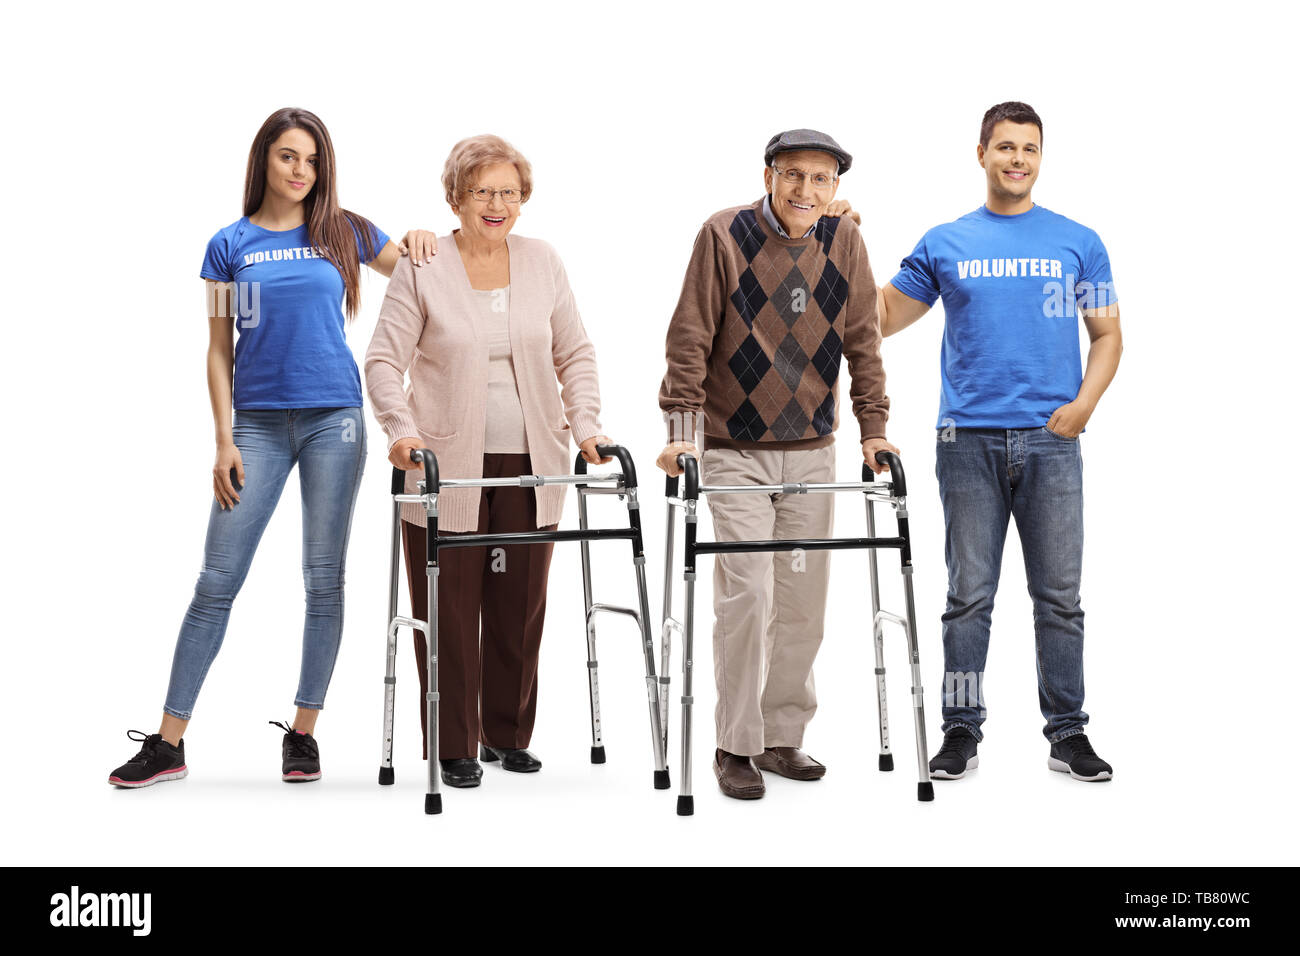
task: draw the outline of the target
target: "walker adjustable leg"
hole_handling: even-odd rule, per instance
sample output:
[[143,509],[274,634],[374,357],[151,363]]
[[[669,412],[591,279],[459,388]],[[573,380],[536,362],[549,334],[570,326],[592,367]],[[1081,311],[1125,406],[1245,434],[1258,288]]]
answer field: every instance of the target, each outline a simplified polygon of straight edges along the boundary
[[680,630],[680,625],[672,616],[672,588],[675,526],[673,505],[669,502],[666,506],[666,543],[664,565],[664,593],[662,623],[660,643],[660,708],[664,754],[667,760],[669,732],[672,634],[674,629]]
[[392,785],[394,781],[394,769],[392,763],[394,724],[395,690],[395,663],[398,626],[391,616],[387,636],[386,668],[385,672],[383,746],[378,781],[380,785]]
[[390,556],[390,578],[387,629],[382,751],[378,781],[380,785],[392,785],[394,781],[394,770],[392,762],[394,727],[396,666],[396,644],[398,627],[395,620],[397,616],[399,566],[400,556],[400,507],[395,500],[392,506],[393,517]]
[[591,741],[590,762],[594,764],[602,764],[606,762],[606,758],[601,726],[598,675],[597,670],[595,625],[594,618],[589,616],[587,624],[588,677],[591,723]]
[[880,740],[880,751],[878,765],[879,771],[890,771],[894,769],[893,758],[889,741],[889,725],[886,683],[886,672],[883,651],[883,632],[882,623],[877,616],[878,611],[873,616],[873,631],[875,655],[875,670],[878,706],[878,716]]
[[694,811],[692,788],[692,745],[691,736],[693,705],[693,668],[694,598],[695,572],[689,570],[685,575],[685,620],[682,669],[683,690],[682,694],[681,765],[682,782],[677,804],[677,815],[692,815]]
[[[595,622],[593,611],[589,541],[580,541],[582,577],[584,600],[584,616],[587,634],[587,659],[591,728],[591,740],[590,763],[603,764],[606,760],[601,725]],[[588,531],[587,508],[585,488],[578,489],[579,530]]]
[[661,712],[661,683],[655,672],[654,644],[650,626],[647,586],[644,565],[644,555],[640,554],[634,558],[640,610],[639,621],[646,665],[647,692],[652,736],[652,745],[655,767],[653,778],[654,789],[669,790],[671,785],[667,762],[666,744]]
[[443,811],[440,790],[439,736],[438,629],[439,608],[438,599],[438,581],[439,569],[433,556],[436,552],[436,521],[431,520],[427,534],[430,540],[431,559],[427,563],[427,570],[429,619],[426,628],[428,655],[427,664],[426,722],[428,741],[428,787],[425,800],[425,814],[438,814]]
[[[883,631],[881,617],[877,555],[875,549],[868,549],[868,559],[873,628],[873,636],[880,744],[878,766],[881,771],[893,771],[893,756],[890,750],[886,678],[883,645]],[[873,501],[867,496],[866,501],[867,535],[874,538],[876,534]]]
[[[929,779],[922,679],[920,670],[917,634],[915,624],[915,607],[912,578],[912,566],[908,555],[902,568],[906,607],[906,629],[909,657],[911,666],[912,700],[914,710],[915,734],[918,763],[918,801],[930,801],[934,800],[933,785]],[[901,529],[905,537],[906,533],[905,526]]]
[[667,763],[666,737],[661,708],[661,685],[655,671],[655,650],[650,621],[643,542],[641,531],[638,489],[630,486],[627,490],[627,504],[630,525],[635,533],[632,543],[639,612],[637,619],[640,627],[645,665],[646,686],[652,737],[652,745],[655,767],[653,779],[655,789],[670,789],[671,785]]
[[903,546],[900,551],[900,569],[902,574],[905,600],[905,628],[911,672],[912,692],[918,767],[918,801],[930,801],[934,800],[933,785],[929,779],[922,678],[920,670],[918,641],[915,623],[916,615],[912,577],[913,569],[911,557],[909,523],[904,496],[900,494],[893,499],[899,535],[903,540]]
[[692,746],[691,735],[693,704],[693,662],[695,563],[694,546],[697,519],[693,502],[689,502],[686,511],[686,568],[683,577],[685,583],[684,610],[684,632],[682,670],[683,676],[681,750],[681,787],[677,803],[677,814],[682,816],[693,815],[694,809],[692,789]]

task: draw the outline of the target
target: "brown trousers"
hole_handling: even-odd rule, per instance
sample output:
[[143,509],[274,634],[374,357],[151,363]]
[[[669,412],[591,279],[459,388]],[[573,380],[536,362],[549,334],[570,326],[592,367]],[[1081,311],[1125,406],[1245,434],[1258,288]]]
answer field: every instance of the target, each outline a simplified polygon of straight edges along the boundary
[[[527,748],[534,725],[538,682],[537,669],[545,613],[547,582],[553,547],[550,543],[439,549],[439,756],[442,760],[477,756],[479,742],[501,748]],[[537,528],[535,491],[527,487],[482,488],[476,533],[500,533],[556,529],[556,525]],[[413,617],[427,621],[426,529],[403,520],[402,534]],[[528,454],[484,454],[483,478],[513,477],[533,473]],[[423,632],[416,630],[414,643],[421,690],[419,710],[427,760],[427,733],[424,695],[427,690],[427,645]],[[439,537],[454,537],[458,533],[442,531]]]

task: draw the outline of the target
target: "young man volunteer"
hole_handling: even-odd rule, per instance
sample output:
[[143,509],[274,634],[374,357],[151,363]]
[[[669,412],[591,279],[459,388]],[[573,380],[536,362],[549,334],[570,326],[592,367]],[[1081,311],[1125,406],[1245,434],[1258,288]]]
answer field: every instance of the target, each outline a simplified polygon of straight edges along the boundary
[[[916,322],[941,295],[945,311],[936,468],[945,519],[949,587],[942,627],[945,662],[943,693],[944,743],[930,763],[931,777],[957,779],[978,765],[977,748],[986,714],[983,681],[992,612],[1009,518],[1016,518],[1033,605],[1040,705],[1050,746],[1048,766],[1084,781],[1110,780],[1113,768],[1095,753],[1084,731],[1083,618],[1079,597],[1083,538],[1081,433],[1115,373],[1122,349],[1119,314],[1106,250],[1096,232],[1033,203],[1030,194],[1039,172],[1043,140],[1041,119],[1026,103],[1008,102],[992,107],[983,118],[977,157],[987,176],[987,202],[974,212],[927,232],[879,297],[882,334],[888,336]],[[1091,340],[1086,371],[1081,374],[1077,306]]]
[[[773,136],[765,151],[765,196],[753,204],[723,210],[709,218],[699,232],[667,338],[667,371],[658,397],[670,434],[657,464],[671,475],[679,474],[678,454],[695,454],[696,425],[703,438],[702,479],[706,485],[774,484],[835,481],[833,432],[838,420],[836,386],[842,355],[849,362],[851,407],[859,426],[863,455],[877,473],[876,452],[897,450],[884,439],[888,407],[881,360],[875,286],[861,234],[851,220],[833,218],[831,206],[841,174],[850,169],[851,157],[829,135],[802,128]],[[818,780],[827,768],[802,751],[804,730],[817,708],[811,667],[822,639],[830,553],[817,550],[806,553],[740,553],[715,556],[713,648],[717,689],[715,774],[723,794],[740,799],[760,798],[765,792],[761,769],[797,780]],[[832,494],[722,494],[708,497],[717,540],[829,537],[832,529]]]

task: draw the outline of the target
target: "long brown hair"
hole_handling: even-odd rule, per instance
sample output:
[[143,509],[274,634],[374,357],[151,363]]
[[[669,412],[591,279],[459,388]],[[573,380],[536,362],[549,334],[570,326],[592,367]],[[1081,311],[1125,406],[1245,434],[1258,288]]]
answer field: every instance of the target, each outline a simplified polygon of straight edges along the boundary
[[339,270],[346,289],[345,310],[349,320],[354,318],[360,304],[360,259],[357,249],[358,235],[367,261],[379,252],[374,247],[375,230],[371,223],[360,215],[339,207],[336,186],[336,163],[331,139],[322,121],[310,111],[297,108],[282,108],[269,116],[258,131],[249,152],[244,193],[244,216],[252,216],[261,207],[266,189],[266,170],[269,150],[281,134],[289,129],[300,129],[313,137],[316,144],[316,180],[310,192],[303,200],[310,243]]

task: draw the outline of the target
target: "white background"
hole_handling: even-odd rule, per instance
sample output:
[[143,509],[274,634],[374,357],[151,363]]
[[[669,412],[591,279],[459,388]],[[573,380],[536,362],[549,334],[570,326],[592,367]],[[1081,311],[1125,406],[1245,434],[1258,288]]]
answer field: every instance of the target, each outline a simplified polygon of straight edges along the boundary
[[[1293,20],[1281,4],[879,6],[750,4],[258,5],[14,8],[5,63],[5,398],[3,719],[7,780],[2,821],[7,862],[44,864],[837,862],[842,863],[1281,863],[1294,857],[1295,523],[1292,513],[1295,225]],[[1085,435],[1087,678],[1090,739],[1117,770],[1112,784],[1085,785],[1048,771],[1036,694],[1031,614],[1016,535],[1009,536],[987,670],[989,716],[979,771],[918,804],[902,637],[889,632],[895,773],[878,774],[863,554],[835,555],[828,628],[817,670],[821,706],[805,744],[831,771],[816,785],[770,777],[764,801],[727,801],[712,783],[711,575],[702,572],[697,604],[696,817],[676,818],[674,793],[653,792],[640,658],[630,623],[612,618],[600,632],[607,766],[590,767],[577,547],[556,548],[534,747],[546,768],[526,778],[488,768],[480,790],[447,792],[443,817],[423,816],[413,654],[402,636],[395,788],[378,788],[390,470],[376,422],[349,553],[345,639],[319,732],[325,780],[293,788],[278,780],[280,734],[265,722],[291,716],[302,622],[299,495],[292,477],[258,553],[186,738],[191,775],[183,783],[124,793],[105,785],[107,772],[135,752],[125,729],[155,730],[177,631],[199,569],[209,506],[213,434],[204,371],[207,328],[198,271],[207,238],[239,216],[247,147],[263,118],[282,105],[306,106],[325,120],[338,151],[340,199],[396,237],[409,227],[452,228],[437,178],[451,144],[468,134],[498,132],[533,161],[537,187],[516,231],[549,240],[564,258],[601,366],[606,431],[633,451],[644,479],[652,609],[659,609],[663,546],[658,388],[666,328],[695,233],[707,214],[760,196],[763,146],[775,130],[805,126],[829,130],[856,158],[839,191],[859,209],[878,280],[884,283],[924,230],[979,206],[986,186],[974,156],[982,111],[1007,98],[1030,102],[1046,122],[1037,202],[1097,229],[1108,246],[1123,312],[1124,361]],[[932,453],[942,309],[883,347],[893,405],[889,437],[903,449],[911,488],[918,614],[931,750],[937,745],[945,568]],[[601,557],[597,599],[633,603],[630,563],[620,542]],[[386,283],[369,272],[351,348],[363,356]],[[839,500],[837,532],[861,533],[861,511],[852,496]],[[857,478],[851,423],[841,434],[839,479]],[[884,553],[887,604],[900,611],[895,559]],[[673,706],[674,785],[681,710]]]

